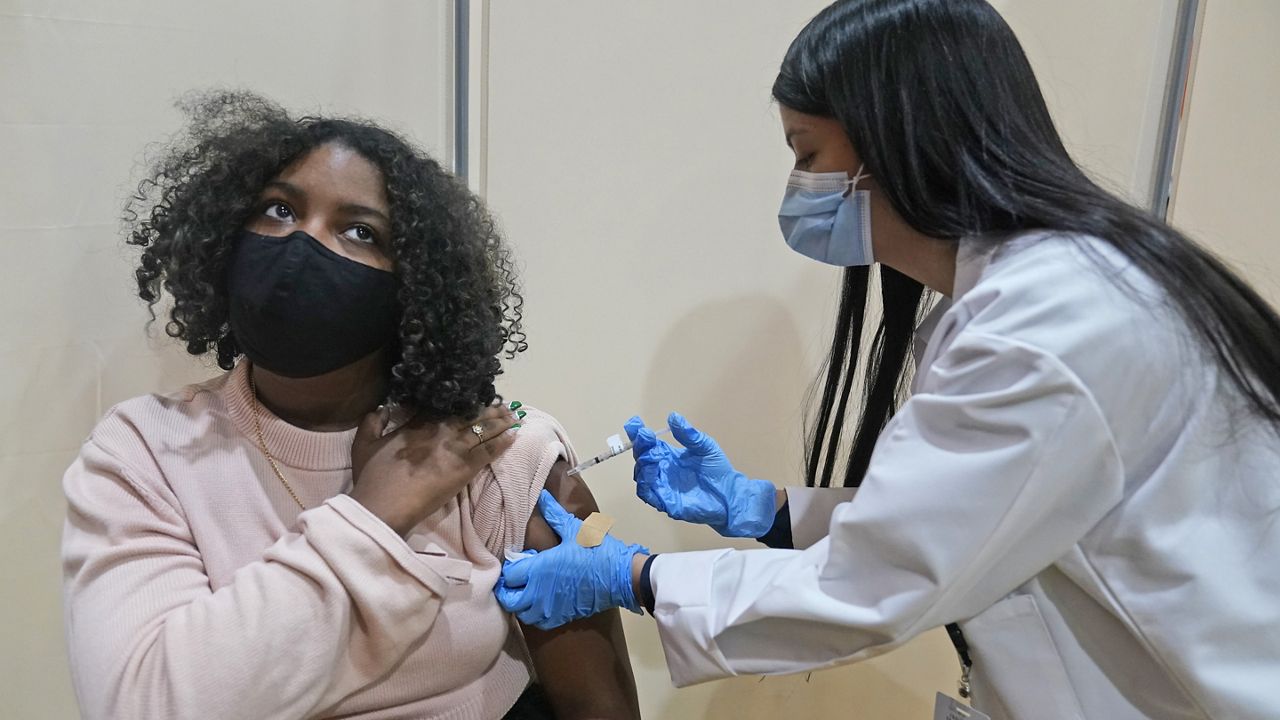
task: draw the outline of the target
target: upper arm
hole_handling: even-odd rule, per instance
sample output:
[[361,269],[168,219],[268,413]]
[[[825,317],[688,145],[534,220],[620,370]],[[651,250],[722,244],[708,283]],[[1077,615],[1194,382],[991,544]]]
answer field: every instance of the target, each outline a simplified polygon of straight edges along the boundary
[[[544,487],[567,511],[582,519],[599,510],[598,504],[587,485],[582,481],[581,476],[571,476],[567,474],[570,467],[567,461],[561,459],[554,464],[546,479]],[[559,538],[536,509],[531,513],[526,528],[526,549],[546,550],[559,544]]]
[[[211,594],[203,563],[186,522],[170,503],[133,477],[134,473],[114,457],[90,442],[63,476],[63,487],[68,503],[61,548],[67,618],[74,659],[94,654],[92,648],[101,648],[105,657],[123,657],[143,628],[154,625],[157,614]],[[163,578],[163,598],[153,591],[147,603],[129,602],[134,595],[159,579]]]
[[[515,445],[491,465],[492,475],[481,475],[469,491],[473,504],[473,523],[490,551],[500,558],[511,546],[543,551],[557,546],[561,541],[536,509],[537,499],[545,488],[570,512],[583,519],[599,507],[582,479],[567,475],[575,458],[564,429],[548,414],[525,405],[527,415]],[[539,679],[558,718],[570,720],[590,718],[636,719],[639,715],[634,681],[619,613],[615,609],[547,631],[521,625]]]
[[[521,625],[539,678],[558,717],[568,720],[575,718],[635,718],[639,716],[635,685],[618,610],[571,622],[555,630],[545,631],[529,626]],[[569,463],[562,458],[553,465],[545,481],[545,487],[565,509],[583,519],[600,508],[581,476],[568,476]],[[530,514],[525,536],[527,548],[542,551],[557,546],[561,540],[536,510]]]
[[502,558],[507,550],[532,548],[543,549],[555,545],[555,537],[536,510],[537,500],[545,487],[570,511],[588,514],[595,509],[594,500],[580,480],[566,475],[575,457],[564,429],[551,415],[526,405],[527,416],[513,446],[474,480],[468,492],[472,507],[472,523],[477,533],[494,556]]

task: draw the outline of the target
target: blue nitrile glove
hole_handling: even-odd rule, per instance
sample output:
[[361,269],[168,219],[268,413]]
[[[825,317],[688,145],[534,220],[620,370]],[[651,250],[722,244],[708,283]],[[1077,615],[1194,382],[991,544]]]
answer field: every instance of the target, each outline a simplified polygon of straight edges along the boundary
[[678,450],[662,441],[635,416],[623,426],[634,444],[635,463],[634,472],[638,496],[645,502],[675,519],[708,525],[724,536],[758,538],[771,529],[776,511],[776,488],[771,482],[751,479],[734,469],[725,455],[713,439],[695,428],[679,413],[671,413],[668,420],[673,436],[685,447]]
[[632,558],[637,553],[648,554],[649,550],[638,545],[628,545],[607,534],[602,544],[593,548],[582,547],[575,540],[583,522],[563,509],[549,492],[543,490],[537,507],[549,525],[561,539],[559,546],[543,551],[526,551],[531,557],[505,562],[495,593],[500,605],[523,623],[548,630],[572,621],[618,607],[640,613],[640,603],[632,588]]

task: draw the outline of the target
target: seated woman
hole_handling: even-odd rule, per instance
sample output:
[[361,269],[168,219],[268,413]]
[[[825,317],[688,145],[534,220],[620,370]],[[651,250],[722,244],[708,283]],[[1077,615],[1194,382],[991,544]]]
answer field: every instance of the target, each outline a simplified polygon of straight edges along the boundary
[[587,489],[565,473],[575,459],[560,424],[543,412],[495,402],[499,355],[522,351],[521,306],[509,255],[481,202],[436,163],[395,135],[367,122],[309,117],[296,120],[265,99],[240,92],[199,96],[186,106],[192,124],[154,164],[126,213],[130,242],[143,248],[136,276],[140,295],[153,309],[165,291],[173,301],[165,329],[194,355],[214,354],[225,375],[170,395],[138,397],[113,408],[95,429],[63,480],[69,505],[63,548],[67,626],[75,687],[86,718],[513,718],[638,717],[635,689],[617,614],[553,633],[518,627],[492,597],[504,549],[553,546],[557,538],[532,509],[543,486],[583,516],[596,506]]

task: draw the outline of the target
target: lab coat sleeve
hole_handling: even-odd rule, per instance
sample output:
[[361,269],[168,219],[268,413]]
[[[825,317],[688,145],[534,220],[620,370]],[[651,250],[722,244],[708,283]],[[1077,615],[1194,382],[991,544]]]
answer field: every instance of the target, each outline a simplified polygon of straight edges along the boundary
[[856,661],[886,652],[925,630],[977,615],[1067,553],[1122,497],[1123,470],[1105,419],[1088,390],[1058,358],[1037,349],[1002,337],[961,333],[930,368],[917,392],[883,432],[856,498],[834,509],[828,536],[805,550],[724,550],[660,555],[652,566],[656,619],[673,680],[678,687],[732,675],[790,673]]
[[811,546],[827,535],[831,522],[832,515],[837,506],[853,499],[857,488],[828,488],[786,487],[787,501],[794,547],[800,550]]

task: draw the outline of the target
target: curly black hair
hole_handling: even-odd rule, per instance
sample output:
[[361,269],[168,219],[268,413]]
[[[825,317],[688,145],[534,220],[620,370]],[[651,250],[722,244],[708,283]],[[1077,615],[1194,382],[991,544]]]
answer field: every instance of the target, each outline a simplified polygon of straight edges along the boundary
[[124,210],[126,242],[143,248],[135,274],[140,297],[147,303],[153,319],[163,291],[173,298],[165,333],[183,342],[191,355],[215,353],[219,367],[230,371],[241,352],[230,329],[226,270],[234,242],[259,202],[261,189],[287,166],[321,144],[337,143],[360,154],[381,170],[391,211],[392,238],[388,248],[399,283],[398,298],[402,311],[389,382],[390,400],[412,406],[428,420],[470,416],[497,397],[493,381],[501,371],[500,354],[509,359],[528,348],[521,328],[523,300],[519,292],[512,257],[484,204],[436,161],[393,132],[366,120],[307,116],[294,119],[276,103],[243,91],[217,91],[190,95],[177,104],[189,119],[186,128],[159,151]]

